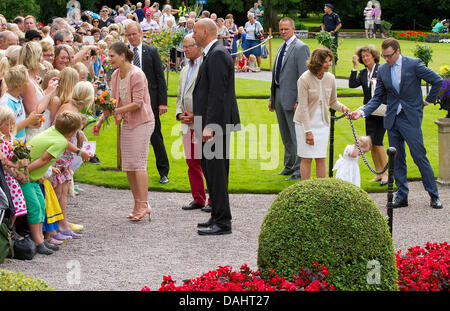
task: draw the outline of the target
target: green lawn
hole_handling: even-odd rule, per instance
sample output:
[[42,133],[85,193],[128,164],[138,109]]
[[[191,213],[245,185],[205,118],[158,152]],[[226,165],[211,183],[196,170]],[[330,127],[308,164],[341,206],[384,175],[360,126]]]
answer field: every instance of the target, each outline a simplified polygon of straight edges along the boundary
[[[231,151],[230,172],[230,180],[229,189],[231,193],[277,193],[293,183],[284,181],[282,176],[274,175],[283,169],[283,147],[279,132],[275,113],[267,111],[267,99],[238,99],[241,121],[245,130],[234,135]],[[170,158],[170,182],[164,186],[159,184],[159,177],[156,169],[154,156],[151,146],[148,161],[148,170],[150,178],[149,190],[166,191],[189,192],[189,184],[187,174],[187,166],[184,159],[178,123],[175,119],[175,98],[169,97],[168,113],[161,117],[162,127],[166,148]],[[75,174],[75,181],[80,182],[118,188],[129,188],[124,172],[102,170],[106,168],[114,168],[116,164],[116,127],[113,125],[103,130],[100,137],[92,137],[92,125],[85,130],[89,140],[97,140],[97,153],[103,165],[99,166],[88,163],[82,166]],[[438,171],[438,161],[437,128],[433,121],[445,114],[433,105],[425,109],[422,129],[429,159],[436,175]],[[347,144],[354,144],[348,120],[342,119],[337,122],[335,148],[335,161],[342,152]],[[360,161],[362,188],[370,192],[384,191],[387,189],[369,182],[373,177],[369,170],[365,167],[361,158]],[[353,110],[362,104],[362,97],[343,97],[339,100]],[[408,179],[420,179],[420,173],[408,155]],[[355,127],[359,136],[365,134],[364,121],[355,121]],[[370,154],[368,158],[371,164]],[[385,140],[387,147],[387,136]]]
[[[336,77],[341,78],[349,78],[352,67],[352,57],[359,46],[370,44],[375,45],[381,52],[381,44],[384,39],[346,39],[340,38],[338,53],[338,63],[336,67]],[[439,68],[445,65],[449,65],[450,45],[442,43],[425,43],[433,49],[433,60],[429,65],[430,68],[437,72],[438,72]],[[412,41],[400,40],[400,43],[402,54],[408,56],[413,56],[413,50],[417,44]],[[282,39],[272,39],[272,52],[273,54],[272,61],[273,63],[278,48],[282,43]],[[316,39],[302,39],[309,47],[311,51],[314,49],[320,47]],[[270,70],[269,58],[262,60],[261,66],[263,70]],[[380,64],[386,62],[381,57]],[[359,69],[365,68],[360,64]]]
[[[275,113],[270,113],[267,108],[271,82],[242,79],[236,79],[235,83],[241,120],[244,130],[235,134],[232,139],[229,189],[231,193],[277,193],[293,183],[284,181],[284,177],[276,175],[283,167],[283,146],[279,132]],[[149,190],[186,192],[190,190],[179,128],[179,124],[175,119],[175,109],[179,74],[170,72],[168,94],[168,113],[161,117],[163,135],[170,162],[169,184],[160,185],[153,152],[151,146],[148,161],[148,170],[150,178]],[[92,137],[92,125],[86,129],[87,138],[97,141],[97,153],[102,163],[101,167],[87,162],[75,174],[75,181],[110,187],[129,188],[125,173],[107,169],[116,167],[116,128],[113,124],[103,130],[100,137]],[[437,127],[433,121],[445,114],[433,105],[425,108],[422,127],[427,154],[437,177],[438,171],[438,158]],[[345,39],[340,44],[340,58],[336,72],[338,77],[348,77],[352,67],[351,58],[357,47],[370,42],[380,47],[382,39]],[[348,120],[340,119],[336,126],[334,163],[347,144],[354,144]],[[361,90],[349,89],[338,89],[339,100],[353,110],[362,104]],[[447,64],[450,46],[445,44],[430,44],[434,48],[433,62],[429,65],[434,71]],[[360,158],[361,187],[368,192],[386,191],[386,187],[382,188],[377,184],[369,182],[373,177]],[[408,179],[420,179],[420,173],[408,154],[407,160],[409,169]],[[415,45],[412,41],[401,41],[402,51],[404,55],[412,55],[412,50]],[[365,135],[364,122],[362,120],[354,122],[358,135]],[[315,39],[304,39],[312,51],[319,46]],[[275,53],[282,40],[274,39],[272,48]],[[269,59],[264,59],[262,65],[263,69],[269,69]],[[385,146],[389,145],[385,137]],[[368,160],[372,163],[369,153]]]

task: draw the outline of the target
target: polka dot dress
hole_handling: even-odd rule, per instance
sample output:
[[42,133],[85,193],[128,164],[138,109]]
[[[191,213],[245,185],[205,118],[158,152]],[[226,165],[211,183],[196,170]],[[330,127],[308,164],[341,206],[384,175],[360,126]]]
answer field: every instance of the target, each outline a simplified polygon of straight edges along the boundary
[[[5,169],[5,178],[10,191],[11,197],[14,204],[15,210],[15,217],[17,217],[28,214],[27,213],[26,205],[25,201],[24,196],[17,180],[13,177]],[[11,161],[13,155],[12,151],[8,149],[8,146],[13,143],[13,139],[7,140],[3,137],[1,146],[1,150],[6,157]]]

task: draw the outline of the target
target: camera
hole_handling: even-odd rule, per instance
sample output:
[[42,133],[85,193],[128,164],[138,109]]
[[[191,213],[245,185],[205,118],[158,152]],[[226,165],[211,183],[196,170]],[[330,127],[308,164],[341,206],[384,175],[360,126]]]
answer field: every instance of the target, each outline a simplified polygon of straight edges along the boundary
[[107,87],[106,83],[99,81],[96,82],[98,89],[98,90],[105,91]]
[[96,56],[97,54],[95,50],[91,50],[90,52],[90,56]]

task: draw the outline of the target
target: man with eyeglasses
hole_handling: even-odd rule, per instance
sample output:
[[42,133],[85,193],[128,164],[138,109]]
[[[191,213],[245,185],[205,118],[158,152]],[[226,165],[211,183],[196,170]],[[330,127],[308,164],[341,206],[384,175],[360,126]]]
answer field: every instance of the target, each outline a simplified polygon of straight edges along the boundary
[[65,29],[61,29],[56,32],[53,39],[54,39],[55,45],[56,46],[63,44],[68,45],[72,47],[73,45],[73,36],[71,32],[69,30]]
[[160,115],[167,113],[167,89],[161,60],[157,49],[148,45],[142,43],[142,37],[143,33],[140,24],[137,22],[133,21],[125,26],[125,34],[129,43],[129,47],[134,54],[133,64],[141,68],[145,74],[147,79],[153,113],[155,118],[155,128],[150,140],[153,147],[156,160],[156,166],[160,176],[160,183],[165,184],[169,182],[168,176],[169,170],[169,162],[161,130],[161,126]]
[[[407,162],[406,164],[405,141],[408,145],[411,155],[421,174],[424,187],[430,196],[430,207],[440,210],[443,206],[440,200],[434,174],[429,161],[426,156],[426,151],[423,141],[423,136],[421,128],[424,106],[435,102],[443,81],[439,75],[424,65],[421,60],[401,55],[399,42],[393,38],[388,38],[382,42],[382,55],[386,62],[378,68],[376,89],[374,95],[370,101],[359,111],[352,112],[351,117],[355,120],[361,117],[369,116],[383,101],[384,96],[387,96],[387,109],[384,118],[384,126],[388,131],[389,145],[396,148],[397,152],[395,159],[394,176],[398,190],[393,204],[394,208],[408,207]],[[421,80],[428,82],[432,87],[425,100],[423,100]]]
[[185,36],[183,43],[183,49],[186,59],[186,65],[182,70],[180,74],[177,100],[176,105],[176,119],[181,122],[181,129],[183,140],[183,144],[188,171],[188,175],[193,201],[187,205],[182,207],[183,210],[188,210],[201,209],[205,211],[212,210],[209,204],[205,207],[206,201],[205,183],[202,171],[200,158],[201,152],[201,143],[194,143],[194,137],[193,92],[199,69],[203,60],[203,56],[201,48],[196,45],[191,33]]

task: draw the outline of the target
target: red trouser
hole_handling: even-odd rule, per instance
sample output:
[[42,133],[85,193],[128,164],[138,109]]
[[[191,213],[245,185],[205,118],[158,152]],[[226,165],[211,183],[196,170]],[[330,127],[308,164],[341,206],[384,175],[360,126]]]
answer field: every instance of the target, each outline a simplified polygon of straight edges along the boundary
[[204,180],[202,171],[200,157],[201,159],[201,147],[202,145],[200,141],[194,141],[194,130],[190,129],[189,133],[183,134],[183,145],[185,154],[186,162],[188,166],[188,175],[191,188],[191,192],[194,200],[196,203],[204,206],[206,202],[206,197]]

